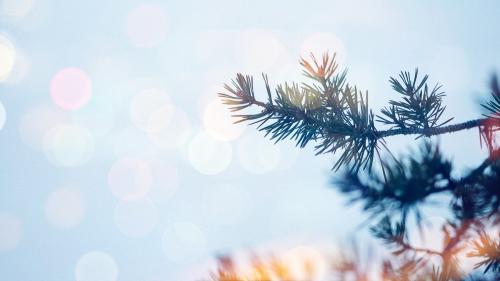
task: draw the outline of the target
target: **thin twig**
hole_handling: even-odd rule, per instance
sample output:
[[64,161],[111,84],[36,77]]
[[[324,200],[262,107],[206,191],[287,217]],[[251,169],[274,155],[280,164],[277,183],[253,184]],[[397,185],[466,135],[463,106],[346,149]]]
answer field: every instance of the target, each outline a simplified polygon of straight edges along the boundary
[[440,127],[424,128],[406,128],[392,129],[380,131],[379,130],[376,134],[377,137],[380,138],[398,135],[416,135],[414,134],[429,136],[437,135],[465,130],[481,126],[485,124],[487,117],[482,119],[478,119],[467,121],[462,123],[444,126]]
[[[372,135],[377,139],[381,139],[387,137],[399,135],[419,135],[432,136],[455,132],[469,129],[484,126],[487,120],[489,126],[497,125],[500,126],[500,121],[496,121],[496,119],[481,118],[477,119],[471,120],[461,123],[438,127],[424,128],[404,128],[392,129],[377,131]],[[269,112],[278,110],[277,108],[270,104],[255,100],[254,99],[253,104],[262,107]],[[296,116],[297,119],[305,119],[305,116]]]

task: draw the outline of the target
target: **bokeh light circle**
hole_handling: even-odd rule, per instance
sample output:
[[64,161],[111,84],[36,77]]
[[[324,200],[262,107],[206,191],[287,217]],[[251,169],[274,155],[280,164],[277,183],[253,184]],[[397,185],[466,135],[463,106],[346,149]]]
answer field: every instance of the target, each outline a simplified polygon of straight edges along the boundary
[[232,147],[230,143],[216,140],[207,133],[202,131],[193,138],[189,144],[188,149],[188,157],[189,161],[194,168],[202,174],[213,175],[220,173],[228,167],[232,159]]
[[311,35],[304,39],[301,45],[301,56],[306,59],[310,58],[310,54],[313,53],[318,60],[325,52],[329,52],[331,55],[334,51],[336,54],[336,61],[339,65],[341,70],[346,67],[346,58],[347,58],[345,45],[338,37],[331,33],[318,32]]
[[189,118],[184,111],[179,108],[175,107],[172,114],[171,120],[166,127],[156,132],[150,132],[149,137],[152,143],[160,149],[178,149],[183,147],[188,140],[191,132],[191,124]]
[[8,77],[5,81],[5,83],[10,84],[14,84],[19,83],[24,80],[28,77],[31,70],[31,65],[32,63],[30,59],[22,50],[16,48],[16,52],[15,61],[11,71]]
[[256,71],[261,72],[278,65],[281,60],[288,52],[285,47],[272,31],[264,29],[250,29],[241,32],[236,35],[234,46],[236,58],[241,62],[248,71],[252,72]]
[[174,109],[170,101],[170,97],[163,90],[153,88],[142,91],[133,97],[130,106],[130,116],[134,125],[140,129],[147,132],[158,132],[166,128],[171,121]]
[[149,196],[154,202],[158,202],[171,199],[177,191],[179,183],[179,174],[178,170],[176,166],[170,163],[163,160],[152,160],[151,163],[153,176],[154,178],[151,190]]
[[78,68],[72,67],[65,68],[57,72],[53,77],[50,84],[50,91],[52,99],[56,105],[67,110],[74,110],[80,108],[90,101],[92,94],[92,83],[91,79],[86,72]]
[[31,10],[33,5],[33,0],[3,0],[1,1],[0,2],[0,16],[4,16],[17,20],[24,18]]
[[91,101],[84,107],[79,110],[72,112],[71,116],[74,121],[86,127],[94,136],[99,137],[105,136],[107,134],[112,130],[115,124],[116,120],[116,107],[113,99],[107,96],[103,95],[94,95]]
[[5,252],[12,251],[16,249],[21,239],[22,231],[22,227],[21,222],[18,217],[15,216],[8,213],[0,213],[0,252]]
[[85,201],[83,195],[79,190],[70,188],[62,188],[51,193],[45,203],[45,215],[49,223],[55,227],[64,229],[74,227],[80,223],[85,213]]
[[113,151],[115,156],[119,158],[141,158],[153,155],[157,152],[156,146],[151,145],[148,135],[134,127],[129,127],[114,131],[111,135],[110,139]]
[[167,17],[167,13],[161,5],[153,4],[142,4],[133,9],[128,15],[126,19],[126,32],[130,41],[135,47],[146,48],[156,47],[163,43],[167,34],[167,26],[168,22]]
[[[276,170],[280,171],[287,170],[291,169],[293,166],[297,161],[299,157],[301,150],[300,148],[296,147],[294,142],[282,142],[276,147],[279,151],[279,162],[277,165]],[[271,140],[267,140],[273,144],[274,144]]]
[[10,40],[5,37],[1,34],[0,35],[0,82],[5,81],[10,75],[14,67],[16,59],[16,52],[14,47]]
[[140,237],[144,237],[151,233],[154,228],[157,224],[159,220],[159,213],[155,204],[150,199],[138,199],[140,200],[128,201],[122,201],[114,208],[114,222],[120,232],[129,237],[137,238]]
[[226,106],[222,104],[222,103],[219,99],[215,99],[208,104],[205,109],[203,117],[203,121],[205,129],[211,136],[218,140],[227,141],[233,140],[237,138],[242,134],[246,127],[242,124],[234,124],[235,118],[232,117],[230,112]]
[[51,104],[49,105],[41,105],[30,108],[21,118],[19,126],[19,131],[22,141],[27,145],[34,149],[39,150],[43,149],[45,136],[55,127],[65,124],[68,120],[67,115],[63,111],[56,108]]
[[250,133],[239,140],[237,147],[237,153],[238,159],[242,167],[248,172],[256,174],[262,174],[276,169],[280,161],[280,148],[268,139],[254,133]]
[[153,179],[150,163],[140,159],[123,158],[116,161],[111,168],[108,175],[108,181],[109,187],[114,195],[121,200],[135,200],[140,199],[147,195],[151,188]]
[[114,259],[108,254],[104,252],[98,251],[93,251],[85,254],[79,259],[76,265],[75,272],[75,276],[77,281],[116,281],[118,278],[118,265]]
[[43,146],[44,152],[49,162],[56,166],[69,167],[73,167],[82,165],[89,161],[93,155],[94,151],[94,138],[86,128],[73,124],[63,124],[51,129],[45,136]]
[[5,124],[6,120],[6,112],[5,107],[4,107],[2,102],[0,100],[0,130],[2,130]]
[[171,261],[178,264],[185,264],[193,262],[202,257],[206,250],[206,240],[202,231],[194,224],[190,222],[173,222],[168,225],[164,231],[162,238],[162,249],[167,258]]

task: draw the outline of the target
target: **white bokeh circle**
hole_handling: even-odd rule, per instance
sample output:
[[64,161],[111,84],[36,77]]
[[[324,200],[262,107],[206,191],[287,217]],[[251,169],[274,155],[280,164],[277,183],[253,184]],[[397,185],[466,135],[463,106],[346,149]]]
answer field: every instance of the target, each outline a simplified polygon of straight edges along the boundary
[[73,124],[64,124],[51,129],[44,137],[43,146],[44,152],[49,162],[56,166],[67,167],[73,167],[82,165],[89,161],[93,155],[94,151],[94,139],[90,132],[86,128]]
[[18,49],[16,51],[15,61],[11,71],[8,77],[5,81],[5,83],[10,84],[15,84],[20,82],[26,79],[28,76],[31,70],[31,65],[32,63],[29,57],[22,50]]
[[158,132],[166,128],[171,121],[174,109],[170,101],[170,98],[166,92],[160,89],[152,88],[141,91],[133,97],[130,106],[130,117],[134,125],[138,128],[144,131],[153,133]]
[[45,104],[30,108],[21,118],[19,126],[19,131],[22,141],[27,145],[34,149],[39,150],[43,149],[45,136],[53,129],[58,126],[66,124],[69,120],[62,110],[57,108],[53,105],[45,105]]
[[228,167],[232,159],[232,147],[230,143],[216,140],[207,133],[202,131],[197,134],[190,142],[188,148],[188,157],[189,161],[194,168],[202,174],[213,175],[220,173]]
[[144,237],[151,233],[159,220],[159,211],[155,204],[149,199],[138,199],[140,200],[128,201],[122,201],[118,203],[114,210],[114,222],[120,232],[126,236],[135,238]]
[[75,270],[75,275],[76,281],[116,281],[118,278],[118,265],[114,259],[107,253],[99,251],[93,251],[87,253],[80,257],[76,265]]
[[115,155],[120,158],[140,158],[153,155],[157,152],[157,147],[153,145],[152,146],[147,134],[139,130],[134,127],[129,127],[127,128],[123,128],[119,130],[114,131],[110,136],[110,140],[112,144],[112,149]]
[[236,35],[234,45],[236,58],[240,62],[247,71],[254,72],[260,72],[268,70],[272,67],[276,66],[286,57],[288,52],[285,46],[271,30],[263,29],[249,29],[240,32]]
[[280,149],[274,142],[255,133],[251,133],[238,140],[237,147],[237,157],[242,167],[248,172],[256,174],[261,174],[272,171],[277,168],[280,161]]
[[9,77],[14,67],[16,60],[16,51],[13,45],[9,39],[1,34],[0,35],[0,82],[7,80]]
[[186,113],[179,108],[175,107],[172,114],[171,120],[166,127],[162,128],[156,132],[150,132],[148,135],[152,143],[161,149],[167,150],[172,149],[179,149],[183,147],[187,142],[191,132],[191,124],[188,117]]
[[0,100],[0,130],[2,130],[5,124],[6,120],[6,111],[4,106],[2,102]]
[[320,59],[325,52],[334,53],[336,54],[336,61],[339,66],[341,70],[346,67],[346,61],[347,57],[345,45],[344,45],[343,41],[333,34],[332,33],[318,32],[312,34],[304,39],[301,44],[300,51],[302,57],[309,60],[311,52],[317,58],[315,59]]
[[51,193],[46,200],[44,209],[46,218],[50,224],[58,228],[65,229],[73,227],[80,223],[85,213],[85,200],[82,193],[79,190],[71,188],[62,188]]
[[213,137],[218,140],[224,141],[228,141],[233,140],[237,138],[242,134],[246,127],[242,124],[233,124],[237,119],[231,116],[231,113],[227,107],[222,103],[220,99],[215,99],[206,105],[203,116],[203,122],[205,130]]
[[139,159],[127,158],[123,158],[116,161],[112,166],[108,174],[108,185],[113,194],[120,200],[135,200],[140,199],[147,195],[151,189],[153,178],[151,167],[147,161]]
[[23,18],[27,15],[28,15],[31,10],[33,6],[33,0],[4,0],[0,1],[0,16],[9,18],[15,20],[19,20]]
[[179,173],[177,167],[171,163],[161,160],[152,160],[151,163],[152,171],[154,179],[149,197],[155,202],[159,202],[171,199],[177,191],[179,183]]
[[117,107],[116,107],[113,99],[108,96],[104,95],[94,95],[91,101],[84,107],[77,111],[72,112],[72,118],[76,123],[81,124],[87,128],[94,136],[99,137],[105,136],[107,134],[112,130],[116,122],[116,115]]
[[165,229],[162,238],[162,249],[167,258],[171,261],[177,264],[187,264],[195,261],[204,255],[206,250],[206,240],[202,231],[194,224],[190,222],[172,222]]

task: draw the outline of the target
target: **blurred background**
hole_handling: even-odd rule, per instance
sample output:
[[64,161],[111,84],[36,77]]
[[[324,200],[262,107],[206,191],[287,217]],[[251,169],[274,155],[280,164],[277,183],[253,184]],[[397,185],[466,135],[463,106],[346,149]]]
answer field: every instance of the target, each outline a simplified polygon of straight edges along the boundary
[[[321,262],[324,252],[335,253],[338,244],[354,235],[362,237],[367,230],[359,227],[367,217],[355,206],[350,206],[331,186],[333,155],[314,156],[313,147],[300,150],[289,141],[274,145],[254,128],[233,124],[228,111],[216,96],[237,72],[254,75],[257,94],[265,98],[261,72],[267,73],[272,86],[282,82],[304,81],[297,59],[312,52],[335,51],[341,68],[348,68],[348,82],[368,91],[370,104],[376,114],[394,94],[388,82],[389,77],[416,68],[430,75],[430,81],[442,83],[446,92],[447,117],[455,117],[456,123],[479,117],[481,112],[477,105],[487,94],[487,82],[492,72],[500,70],[500,4],[494,0],[467,5],[467,1],[296,1],[122,1],[0,0],[0,196],[0,280],[122,280],[126,281],[195,280],[207,276],[217,254],[244,254],[250,251],[308,255]],[[488,152],[480,149],[478,131],[472,130],[438,138],[446,154],[464,170],[478,165]],[[397,154],[419,144],[411,137],[395,137],[387,145]],[[445,214],[435,211],[430,220],[443,220]]]

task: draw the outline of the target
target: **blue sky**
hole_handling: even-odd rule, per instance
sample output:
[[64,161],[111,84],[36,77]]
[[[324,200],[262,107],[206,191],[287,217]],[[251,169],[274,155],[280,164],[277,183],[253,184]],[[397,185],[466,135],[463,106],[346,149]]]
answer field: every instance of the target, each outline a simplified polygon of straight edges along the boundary
[[[357,209],[344,206],[346,201],[329,186],[333,159],[331,155],[313,156],[313,148],[299,150],[290,142],[273,145],[253,128],[231,124],[227,113],[216,98],[216,93],[239,72],[255,75],[257,95],[264,96],[260,72],[267,72],[272,84],[301,80],[298,58],[310,52],[336,51],[341,65],[349,69],[348,81],[368,91],[370,103],[375,113],[395,95],[387,80],[401,71],[418,68],[446,91],[447,116],[458,122],[480,117],[478,101],[485,97],[490,74],[500,69],[500,30],[497,18],[500,6],[496,1],[342,1],[106,1],[2,0],[0,4],[0,149],[3,160],[0,164],[0,272],[2,280],[188,280],[207,271],[215,254],[230,252],[243,253],[251,247],[268,251],[304,246],[315,248],[329,247],[350,237],[365,217]],[[487,153],[479,148],[479,137],[475,130],[440,137],[444,150],[463,170],[475,166]],[[417,143],[411,138],[398,137],[387,141],[394,152],[403,152]]]

